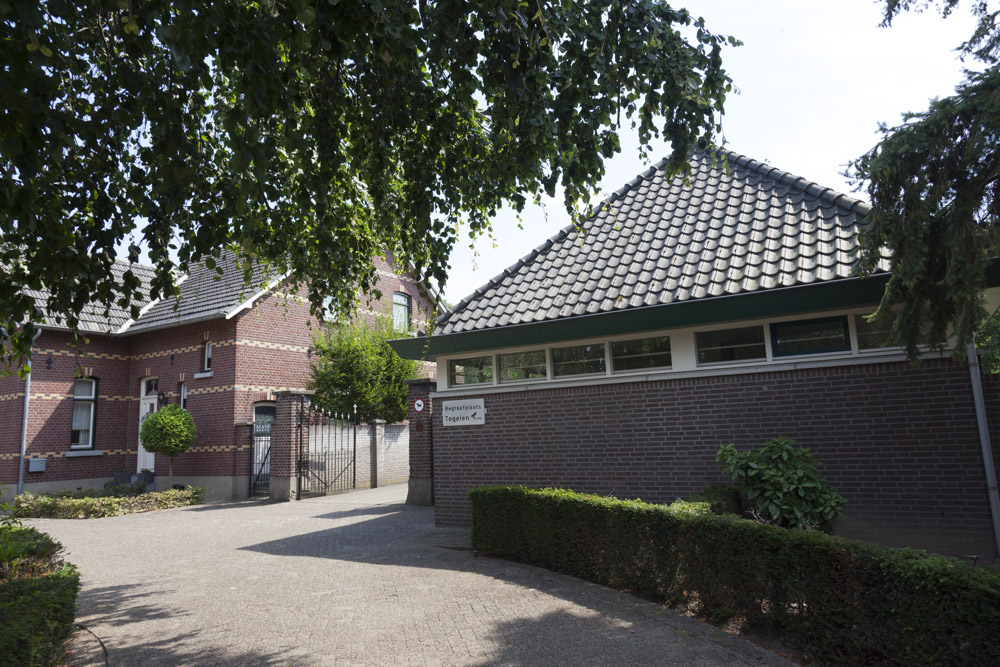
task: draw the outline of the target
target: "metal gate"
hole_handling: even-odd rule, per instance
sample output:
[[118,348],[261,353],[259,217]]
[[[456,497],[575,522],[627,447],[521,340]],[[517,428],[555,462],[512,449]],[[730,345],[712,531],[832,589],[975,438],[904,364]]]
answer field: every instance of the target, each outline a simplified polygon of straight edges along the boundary
[[302,397],[302,408],[299,412],[299,421],[297,439],[299,496],[329,494],[355,489],[356,483],[357,415],[332,414],[311,405],[306,397]]
[[271,435],[271,423],[255,423],[252,430],[251,466],[249,494],[251,498],[269,497],[270,457]]

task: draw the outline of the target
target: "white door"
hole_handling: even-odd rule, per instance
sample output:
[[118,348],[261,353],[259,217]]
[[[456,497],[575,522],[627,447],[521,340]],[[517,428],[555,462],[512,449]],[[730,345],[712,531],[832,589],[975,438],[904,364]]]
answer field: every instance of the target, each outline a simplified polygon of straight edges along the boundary
[[[157,409],[157,396],[158,384],[156,378],[149,378],[141,381],[141,390],[139,423],[140,429],[143,420],[150,414],[154,413]],[[155,455],[146,451],[143,447],[140,438],[138,442],[138,455],[137,472],[144,470],[154,471],[155,461]]]

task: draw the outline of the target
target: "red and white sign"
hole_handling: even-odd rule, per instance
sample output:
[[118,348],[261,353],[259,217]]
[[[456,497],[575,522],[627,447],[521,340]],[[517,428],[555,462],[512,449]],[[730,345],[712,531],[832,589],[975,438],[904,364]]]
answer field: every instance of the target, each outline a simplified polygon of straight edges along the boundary
[[424,399],[416,398],[413,405],[415,412],[419,413],[423,411],[425,407]]

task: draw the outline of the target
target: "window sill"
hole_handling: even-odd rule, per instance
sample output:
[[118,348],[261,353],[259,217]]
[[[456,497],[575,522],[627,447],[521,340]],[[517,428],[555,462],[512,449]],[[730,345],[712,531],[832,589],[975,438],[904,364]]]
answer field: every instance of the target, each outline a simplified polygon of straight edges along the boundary
[[210,378],[214,376],[214,371],[205,371],[203,372],[195,373],[193,376],[194,379]]
[[100,450],[84,450],[71,450],[64,453],[63,456],[67,458],[86,457],[102,456],[104,452]]

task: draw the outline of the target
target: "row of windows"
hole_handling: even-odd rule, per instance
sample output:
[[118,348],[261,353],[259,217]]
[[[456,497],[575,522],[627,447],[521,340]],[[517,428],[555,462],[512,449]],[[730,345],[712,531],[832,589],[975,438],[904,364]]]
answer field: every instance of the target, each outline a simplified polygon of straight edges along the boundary
[[[645,338],[610,342],[610,355],[602,342],[550,348],[552,378],[607,374],[609,363],[612,374],[650,369],[670,369],[672,365],[670,338],[667,334]],[[549,379],[550,367],[546,349],[497,354],[496,366],[492,355],[449,360],[448,365],[448,386],[493,384],[496,371],[498,383],[505,383]],[[851,339],[847,315],[769,324],[772,358],[851,351]],[[706,365],[767,360],[764,324],[694,333],[697,365]],[[863,315],[854,315],[859,350],[891,347],[895,345],[890,317],[872,325]]]
[[[85,378],[74,381],[73,404],[71,430],[71,449],[95,449],[95,440],[97,393],[98,380],[93,378]],[[150,378],[143,381],[142,388],[142,397],[156,396],[158,392],[158,378]],[[182,382],[178,384],[179,406],[187,410],[188,387],[186,382]]]

